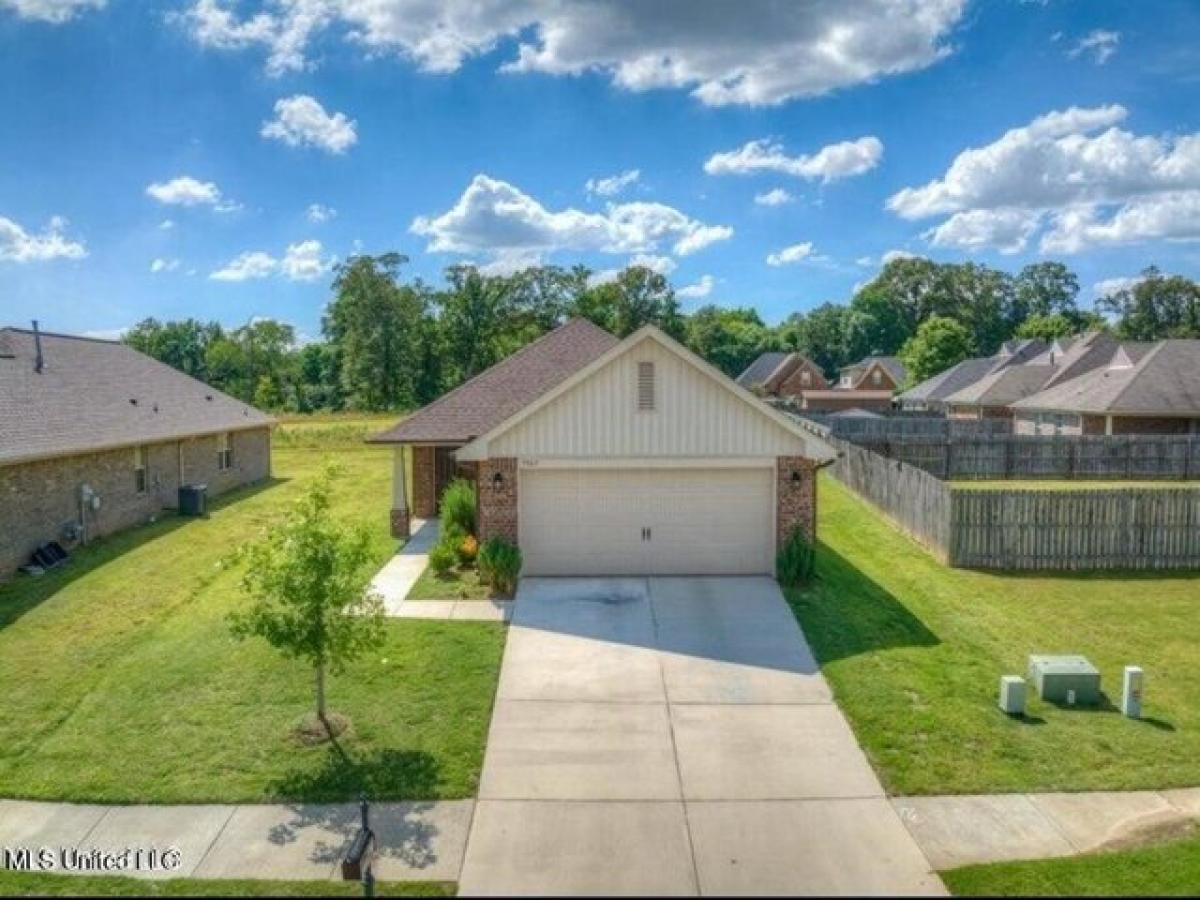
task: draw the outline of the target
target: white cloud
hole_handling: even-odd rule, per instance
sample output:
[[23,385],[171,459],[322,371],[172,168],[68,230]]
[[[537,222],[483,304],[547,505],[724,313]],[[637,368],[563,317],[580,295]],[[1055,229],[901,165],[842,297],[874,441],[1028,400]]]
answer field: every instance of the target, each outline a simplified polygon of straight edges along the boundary
[[307,95],[300,94],[277,100],[274,106],[275,119],[263,123],[260,134],[265,138],[279,140],[292,147],[307,146],[317,147],[333,154],[342,154],[357,142],[356,122],[340,112],[330,115],[316,99]]
[[668,256],[644,254],[635,254],[628,261],[625,267],[615,267],[593,272],[588,279],[588,285],[593,286],[614,281],[626,267],[645,267],[658,274],[665,276],[670,275],[677,267],[675,260]]
[[604,212],[587,212],[572,208],[553,212],[509,183],[477,174],[452,208],[437,216],[415,218],[410,231],[429,239],[427,252],[489,253],[495,256],[516,253],[547,253],[559,250],[612,253],[651,253],[668,243],[676,255],[687,255],[733,235],[732,227],[704,225],[673,208],[659,203],[635,202],[607,205]]
[[767,139],[749,141],[739,149],[715,154],[704,163],[705,172],[712,175],[731,174],[743,175],[761,171],[771,171],[811,180],[819,178],[825,182],[866,173],[877,166],[883,155],[883,143],[875,136],[866,136],[853,141],[846,141],[822,147],[816,154],[788,157],[781,143]]
[[112,341],[119,341],[130,331],[129,326],[104,329],[98,329],[86,330],[81,333],[83,337]]
[[164,231],[173,229],[176,223],[170,219],[163,219],[159,225],[159,229]]
[[698,281],[692,284],[682,287],[676,292],[679,297],[687,299],[697,299],[704,298],[710,295],[715,285],[715,280],[713,276],[709,274],[704,274]]
[[209,277],[214,280],[230,282],[240,282],[268,277],[276,272],[279,264],[275,258],[263,251],[252,251],[242,253],[223,267],[210,273]]
[[313,281],[331,269],[333,259],[322,257],[322,245],[319,241],[310,239],[288,245],[281,260],[262,250],[244,252],[221,268],[210,273],[209,278],[217,281],[236,282],[261,279],[277,274],[291,281]]
[[0,0],[0,10],[10,10],[20,18],[41,21],[53,24],[62,24],[72,19],[78,14],[87,10],[104,8],[108,0]]
[[314,203],[309,205],[306,212],[306,216],[309,221],[316,224],[321,224],[336,218],[338,214],[337,210],[328,206],[318,203]]
[[793,202],[794,198],[788,191],[782,188],[776,188],[769,191],[756,194],[754,198],[754,204],[771,207],[783,205]]
[[810,259],[816,259],[813,254],[814,246],[811,240],[789,246],[768,255],[766,259],[768,265],[775,267],[798,263]]
[[0,216],[0,262],[28,263],[49,261],[57,259],[80,259],[87,256],[87,251],[83,242],[70,239],[64,235],[68,222],[62,217],[53,217],[39,234],[31,234],[13,220]]
[[146,189],[146,194],[163,204],[188,207],[197,206],[209,206],[220,212],[229,212],[240,208],[239,204],[225,199],[215,182],[202,182],[190,176],[179,176],[169,181],[152,183]]
[[259,48],[267,53],[267,72],[276,75],[309,67],[311,46],[324,31],[343,35],[367,57],[393,53],[413,61],[423,72],[455,72],[467,59],[490,52],[506,41],[518,41],[515,57],[509,52],[502,71],[573,75],[596,71],[625,90],[686,89],[706,105],[773,104],[923,69],[951,52],[946,38],[961,18],[966,0],[864,0],[854,3],[824,0],[803,3],[745,0],[734,7],[723,0],[677,0],[615,3],[604,0],[288,0],[241,18],[219,0],[197,0],[177,17],[200,45],[222,49]]
[[873,257],[869,255],[859,256],[855,261],[855,264],[861,267],[870,267],[874,265],[875,261]]
[[543,265],[544,259],[541,253],[519,250],[511,252],[504,252],[494,256],[490,261],[476,266],[483,275],[496,276],[508,276],[532,267]]
[[322,259],[322,245],[320,241],[312,239],[289,245],[280,264],[281,275],[293,281],[312,281],[324,275],[330,268],[332,260]]
[[1200,237],[1200,132],[1175,136],[1136,135],[1117,126],[1128,116],[1125,108],[1115,105],[1050,112],[1006,133],[991,144],[961,151],[942,177],[919,187],[904,188],[888,199],[887,207],[907,220],[942,215],[951,217],[925,234],[935,244],[973,250],[991,247],[1010,252],[1023,248],[1039,229],[1052,225],[1038,245],[1043,252],[1077,252],[1095,244],[1113,244],[1153,238],[1188,239]]
[[1143,280],[1139,275],[1131,277],[1115,277],[1101,280],[1095,283],[1092,288],[1094,297],[1098,299],[1112,295],[1124,290],[1133,288]]
[[1104,65],[1117,51],[1121,36],[1119,32],[1096,29],[1077,42],[1066,54],[1071,58],[1077,58],[1084,53],[1088,54],[1097,65]]
[[156,258],[150,263],[150,272],[155,274],[176,271],[180,265],[180,260],[176,259]]
[[881,264],[886,265],[891,262],[898,259],[907,259],[916,258],[916,254],[900,249],[893,249],[884,253],[881,258]]
[[604,197],[615,196],[634,184],[640,179],[640,170],[632,169],[619,174],[599,179],[588,179],[584,187],[588,194]]

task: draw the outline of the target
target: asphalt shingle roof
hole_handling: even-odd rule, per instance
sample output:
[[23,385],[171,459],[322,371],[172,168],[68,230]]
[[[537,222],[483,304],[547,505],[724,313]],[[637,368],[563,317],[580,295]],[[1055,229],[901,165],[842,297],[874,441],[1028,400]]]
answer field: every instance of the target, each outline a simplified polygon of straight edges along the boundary
[[602,355],[618,343],[617,338],[585,319],[573,319],[474,377],[386,431],[368,438],[372,443],[464,443],[487,432]]
[[747,367],[736,380],[742,387],[751,388],[756,385],[764,385],[779,366],[785,362],[791,354],[784,352],[764,352]]
[[24,461],[271,425],[276,421],[262,412],[121,343],[42,332],[43,370],[35,371],[36,350],[33,332],[21,329],[0,328],[0,465]]

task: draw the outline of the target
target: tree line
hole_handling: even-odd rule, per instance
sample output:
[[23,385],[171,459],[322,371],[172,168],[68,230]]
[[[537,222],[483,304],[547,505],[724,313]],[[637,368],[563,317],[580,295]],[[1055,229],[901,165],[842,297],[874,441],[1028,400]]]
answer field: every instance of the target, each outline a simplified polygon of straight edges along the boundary
[[398,410],[422,406],[572,317],[585,317],[621,338],[646,324],[655,324],[734,378],[764,350],[795,350],[806,354],[832,378],[841,367],[869,355],[901,355],[916,382],[970,355],[991,355],[1009,338],[1035,337],[1050,340],[1091,328],[1110,328],[1125,338],[1200,337],[1200,284],[1148,268],[1136,283],[1097,302],[1095,311],[1080,309],[1076,274],[1059,262],[1034,263],[1013,274],[974,263],[942,264],[920,258],[894,259],[845,303],[825,303],[769,327],[751,306],[706,306],[685,315],[666,276],[637,265],[599,283],[587,267],[534,266],[508,275],[488,274],[470,265],[451,266],[440,286],[404,276],[404,255],[354,256],[335,268],[331,299],[322,318],[322,340],[298,345],[292,325],[260,318],[235,329],[191,319],[163,322],[150,318],[139,323],[123,338],[129,345],[249,403],[275,411]]

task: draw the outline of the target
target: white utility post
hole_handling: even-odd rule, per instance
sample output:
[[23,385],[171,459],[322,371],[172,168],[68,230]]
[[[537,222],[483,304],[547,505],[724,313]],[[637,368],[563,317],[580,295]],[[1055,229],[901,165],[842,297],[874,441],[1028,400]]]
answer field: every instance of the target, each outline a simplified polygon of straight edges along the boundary
[[1137,666],[1125,666],[1124,673],[1121,710],[1124,715],[1131,718],[1141,718],[1143,672],[1142,668]]

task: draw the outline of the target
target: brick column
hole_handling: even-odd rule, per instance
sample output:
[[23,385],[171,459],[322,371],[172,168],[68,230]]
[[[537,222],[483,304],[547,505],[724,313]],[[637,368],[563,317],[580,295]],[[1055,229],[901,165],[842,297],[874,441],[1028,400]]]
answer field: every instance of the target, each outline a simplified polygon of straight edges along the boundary
[[481,542],[493,537],[501,537],[516,545],[518,541],[518,479],[517,462],[515,458],[499,458],[481,461],[478,465],[477,498],[478,537]]
[[435,478],[435,448],[431,446],[413,446],[412,451],[412,477],[413,481],[412,512],[417,518],[429,519],[437,516],[437,505]]
[[776,469],[777,491],[777,543],[777,550],[782,547],[798,527],[811,543],[816,543],[816,506],[817,502],[816,469],[812,460],[804,457],[778,457]]

